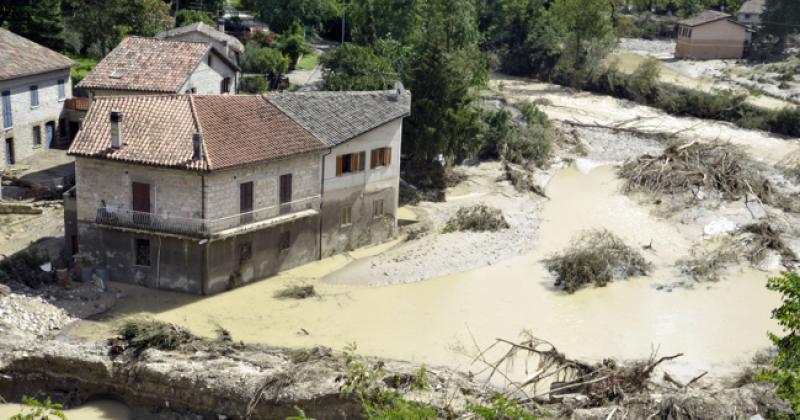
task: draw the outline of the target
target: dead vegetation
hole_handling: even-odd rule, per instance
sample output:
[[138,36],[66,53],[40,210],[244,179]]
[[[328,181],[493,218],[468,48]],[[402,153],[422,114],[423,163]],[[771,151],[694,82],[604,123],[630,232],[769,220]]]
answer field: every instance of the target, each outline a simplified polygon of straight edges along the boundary
[[117,337],[108,340],[111,355],[119,355],[131,349],[136,356],[148,348],[168,351],[173,350],[181,350],[204,351],[211,354],[224,355],[233,353],[235,349],[240,348],[244,345],[233,342],[230,332],[221,327],[217,327],[217,339],[200,338],[192,334],[186,329],[173,324],[156,320],[142,319],[126,320],[119,328]]
[[478,204],[459,208],[455,215],[448,221],[443,229],[442,233],[448,233],[460,231],[471,231],[475,232],[490,231],[496,231],[509,228],[509,225],[503,215],[501,210],[490,207],[484,204]]
[[0,283],[8,284],[13,283],[20,283],[32,288],[38,288],[43,285],[52,283],[55,279],[52,273],[41,271],[40,266],[50,260],[48,254],[35,246],[31,246],[27,248],[1,260],[0,261]]
[[604,286],[615,279],[623,279],[640,275],[646,275],[652,270],[652,266],[638,251],[627,245],[618,237],[609,231],[605,230],[590,230],[581,233],[572,241],[569,247],[560,254],[551,257],[544,261],[548,270],[556,276],[555,286],[561,288],[569,293],[573,293],[585,285],[592,283],[598,286]]
[[313,285],[290,285],[275,292],[274,297],[284,299],[305,299],[311,297],[316,296],[316,292]]
[[712,193],[725,200],[732,201],[750,197],[762,203],[790,211],[800,209],[797,199],[776,192],[769,180],[756,169],[753,164],[743,153],[724,143],[705,143],[691,142],[686,144],[673,144],[660,156],[643,155],[636,159],[625,163],[619,170],[619,175],[626,180],[624,187],[625,192],[641,192],[676,195],[690,192],[696,198],[700,199]]

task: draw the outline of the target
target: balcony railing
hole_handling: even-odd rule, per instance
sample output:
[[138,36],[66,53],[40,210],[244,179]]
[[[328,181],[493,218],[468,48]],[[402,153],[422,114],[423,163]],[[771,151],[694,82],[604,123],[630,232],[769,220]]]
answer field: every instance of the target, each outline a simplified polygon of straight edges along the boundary
[[278,217],[313,209],[319,210],[320,196],[315,196],[291,202],[267,207],[244,213],[236,214],[216,219],[209,219],[175,216],[167,214],[158,214],[122,209],[97,208],[95,223],[100,224],[195,236],[208,236],[228,230],[253,225],[272,220],[279,222]]
[[87,98],[77,97],[73,97],[65,100],[65,108],[78,111],[84,111],[82,112],[88,111],[91,104],[91,100]]

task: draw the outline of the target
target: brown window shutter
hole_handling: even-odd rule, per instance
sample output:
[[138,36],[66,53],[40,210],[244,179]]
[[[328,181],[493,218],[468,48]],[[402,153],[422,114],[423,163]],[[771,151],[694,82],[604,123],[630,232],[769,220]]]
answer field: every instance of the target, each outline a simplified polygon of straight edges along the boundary
[[358,153],[358,171],[363,171],[366,167],[366,153],[367,152],[363,151]]
[[370,168],[373,169],[377,167],[378,165],[378,158],[377,158],[379,149],[375,149],[371,150],[370,164]]
[[390,147],[388,147],[384,149],[385,153],[385,165],[387,166],[391,165],[392,148]]
[[336,176],[341,176],[343,172],[343,156],[340,155],[336,157]]

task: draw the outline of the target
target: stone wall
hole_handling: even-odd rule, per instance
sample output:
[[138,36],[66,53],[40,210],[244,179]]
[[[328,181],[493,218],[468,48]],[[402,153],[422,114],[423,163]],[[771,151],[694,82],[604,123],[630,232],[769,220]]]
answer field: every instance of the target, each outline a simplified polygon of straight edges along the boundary
[[[226,77],[230,78],[230,93],[235,93],[237,84],[236,71],[232,68],[219,56],[210,51],[203,57],[200,63],[180,90],[179,93],[183,94],[187,93],[194,87],[196,90],[196,94],[205,94],[216,95],[220,94],[221,81]],[[212,63],[210,67],[208,64],[208,56],[212,57]]]
[[[18,162],[33,155],[36,151],[47,147],[45,133],[45,124],[51,121],[54,125],[53,137],[55,145],[60,143],[60,119],[63,118],[64,101],[72,96],[72,87],[68,69],[48,73],[0,81],[0,91],[10,91],[13,122],[13,127],[6,131],[2,126],[2,111],[0,111],[0,167],[7,167],[6,144],[5,139],[13,139],[15,161]],[[32,107],[30,88],[33,84],[38,86],[38,107]],[[34,145],[33,136],[33,126],[41,126],[41,145]],[[58,99],[58,80],[64,80],[65,99]]]

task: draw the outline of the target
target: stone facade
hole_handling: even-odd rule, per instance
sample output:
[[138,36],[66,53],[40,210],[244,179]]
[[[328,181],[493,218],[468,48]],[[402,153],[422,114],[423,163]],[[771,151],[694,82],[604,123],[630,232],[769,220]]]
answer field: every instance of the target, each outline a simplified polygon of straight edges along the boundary
[[[68,142],[69,134],[69,128],[64,108],[65,100],[72,97],[72,90],[69,69],[0,81],[0,92],[9,92],[10,96],[12,120],[12,127],[8,128],[3,127],[2,112],[0,112],[0,167],[6,167],[11,160],[15,163],[34,155],[37,150],[49,147],[60,147]],[[31,86],[37,86],[38,106],[32,106]],[[34,140],[34,127],[39,127],[40,133],[40,141],[37,145]],[[63,81],[64,98],[59,98],[59,81]],[[52,140],[48,146],[47,135],[49,129],[52,133]],[[0,110],[4,104],[0,102]]]
[[[183,94],[190,93],[194,87],[196,94],[207,94],[236,93],[238,84],[237,72],[219,56],[209,51],[200,63],[197,68],[193,71],[184,85],[178,93]],[[222,80],[226,78],[230,79],[229,92],[221,92],[220,88]],[[212,63],[209,66],[209,57]]]

